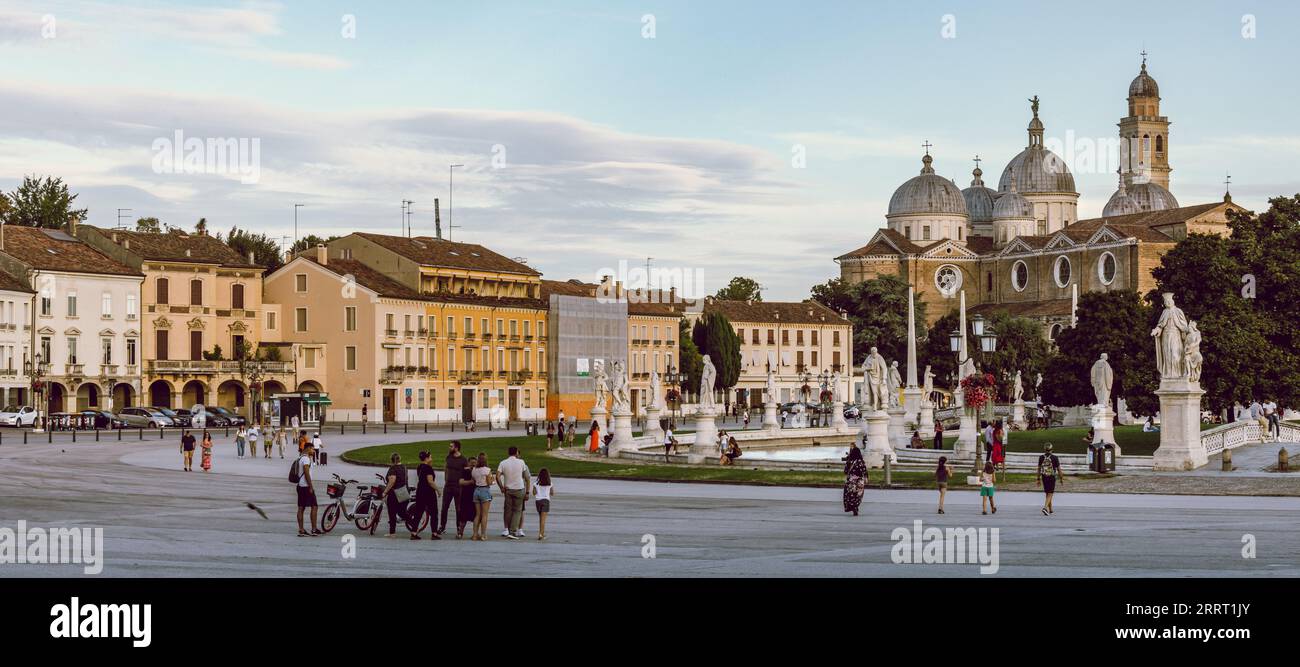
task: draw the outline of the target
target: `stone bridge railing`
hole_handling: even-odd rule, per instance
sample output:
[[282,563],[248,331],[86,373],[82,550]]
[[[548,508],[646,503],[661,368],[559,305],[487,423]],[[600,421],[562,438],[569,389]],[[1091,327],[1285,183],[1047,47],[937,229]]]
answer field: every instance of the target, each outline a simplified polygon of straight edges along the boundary
[[[1233,449],[1244,445],[1264,442],[1267,429],[1254,420],[1241,420],[1201,431],[1201,443],[1208,455],[1212,455],[1227,449]],[[1300,426],[1284,422],[1280,425],[1278,442],[1300,442]]]

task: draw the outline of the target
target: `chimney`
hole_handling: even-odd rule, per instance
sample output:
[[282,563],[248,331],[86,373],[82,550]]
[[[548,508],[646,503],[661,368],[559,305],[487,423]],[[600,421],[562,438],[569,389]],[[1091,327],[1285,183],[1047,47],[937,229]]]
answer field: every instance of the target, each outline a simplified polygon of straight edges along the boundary
[[78,218],[77,214],[74,213],[69,215],[68,222],[68,230],[69,234],[75,237],[77,230]]
[[327,265],[328,261],[328,248],[323,244],[318,244],[316,247],[316,259],[319,264],[323,265]]
[[441,239],[442,235],[440,215],[440,208],[439,199],[435,198],[434,202],[435,214],[435,236],[437,239]]

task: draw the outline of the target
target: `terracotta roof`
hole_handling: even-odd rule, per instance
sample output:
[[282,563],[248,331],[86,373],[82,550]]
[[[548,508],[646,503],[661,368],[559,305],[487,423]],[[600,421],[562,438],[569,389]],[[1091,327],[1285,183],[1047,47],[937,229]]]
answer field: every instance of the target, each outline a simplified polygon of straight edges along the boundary
[[5,290],[26,293],[36,293],[28,285],[25,277],[14,276],[0,269],[0,290]]
[[967,237],[966,241],[966,245],[968,249],[978,254],[985,254],[993,252],[995,248],[994,238],[990,237],[972,235]]
[[140,272],[114,260],[61,230],[36,228],[18,225],[4,225],[3,252],[38,270],[59,271],[77,273],[131,276],[143,276]]
[[1036,301],[980,304],[969,308],[969,313],[988,316],[998,312],[1005,312],[1015,317],[1033,318],[1055,316],[1068,316],[1071,312],[1071,298]]
[[815,324],[838,324],[849,327],[849,322],[841,318],[840,314],[820,303],[810,300],[799,302],[756,302],[710,299],[704,305],[704,312],[719,312],[735,323],[741,322]]
[[418,300],[425,299],[417,292],[375,270],[359,261],[339,258],[329,258],[326,264],[320,264],[315,258],[304,255],[299,255],[304,259],[341,276],[352,275],[357,284],[370,290],[384,297]]
[[872,255],[882,255],[899,254],[900,249],[904,254],[920,254],[925,249],[909,240],[902,234],[887,227],[879,230],[867,245],[836,258],[840,259]]
[[591,283],[587,283],[574,279],[563,281],[549,280],[543,279],[541,285],[541,295],[542,299],[549,301],[549,297],[553,294],[582,297],[593,297],[597,286]]
[[507,297],[470,294],[459,294],[444,292],[426,292],[420,298],[425,301],[437,303],[447,303],[466,304],[499,307],[512,307],[543,310],[548,309],[548,301],[526,297]]
[[506,257],[477,244],[462,243],[425,236],[411,238],[360,232],[355,232],[356,236],[366,239],[423,266],[489,271],[537,276],[541,273],[524,264]]
[[145,260],[160,261],[172,261],[216,264],[222,266],[244,268],[261,268],[223,242],[210,235],[178,232],[164,232],[152,233],[89,227],[105,238]]
[[1218,201],[1210,203],[1155,211],[1149,211],[1105,218],[1094,218],[1077,221],[1072,227],[1079,225],[1089,225],[1094,228],[1102,222],[1113,225],[1117,224],[1126,225],[1139,225],[1147,227],[1156,227],[1181,223],[1220,207],[1227,206],[1235,210],[1245,210],[1241,207],[1229,202]]

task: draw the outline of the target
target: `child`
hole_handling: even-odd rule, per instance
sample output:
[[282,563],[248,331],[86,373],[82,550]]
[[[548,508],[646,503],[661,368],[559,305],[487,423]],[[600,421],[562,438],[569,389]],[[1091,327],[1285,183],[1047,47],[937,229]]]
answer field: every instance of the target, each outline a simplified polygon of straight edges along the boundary
[[938,461],[938,466],[935,473],[936,480],[939,491],[939,499],[938,514],[945,514],[944,506],[944,502],[948,485],[948,481],[951,477],[952,471],[946,456],[941,456]]
[[994,494],[995,490],[994,481],[994,466],[992,462],[987,462],[980,476],[981,489],[980,490],[982,514],[986,515],[989,513],[987,509],[991,505],[993,514],[996,514],[997,509],[994,500]]
[[548,468],[542,468],[539,473],[533,487],[536,509],[539,515],[539,535],[538,540],[546,540],[546,524],[551,502],[554,492]]
[[313,434],[312,444],[316,451],[316,457],[318,462],[323,458],[326,462],[321,465],[327,465],[328,458],[324,453],[324,445],[319,433],[318,431]]

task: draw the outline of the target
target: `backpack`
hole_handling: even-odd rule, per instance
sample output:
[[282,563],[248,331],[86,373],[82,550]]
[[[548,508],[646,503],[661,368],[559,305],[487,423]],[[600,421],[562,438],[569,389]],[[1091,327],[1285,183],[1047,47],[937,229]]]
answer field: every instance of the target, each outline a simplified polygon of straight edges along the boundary
[[296,458],[293,463],[288,474],[288,482],[295,484],[299,482],[301,475],[301,458]]
[[1053,463],[1054,456],[1050,455],[1041,455],[1039,462],[1038,471],[1041,476],[1055,476],[1055,467]]

